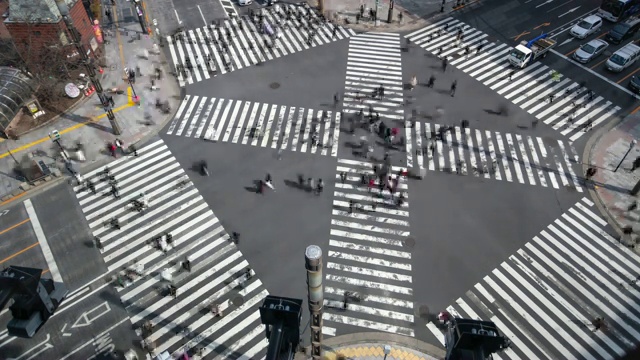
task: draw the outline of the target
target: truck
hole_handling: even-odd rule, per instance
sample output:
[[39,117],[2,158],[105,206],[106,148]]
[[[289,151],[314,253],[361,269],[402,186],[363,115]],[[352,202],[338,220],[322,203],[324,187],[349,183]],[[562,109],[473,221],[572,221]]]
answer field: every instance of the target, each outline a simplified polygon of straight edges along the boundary
[[523,41],[510,52],[508,56],[508,61],[514,66],[522,69],[535,61],[536,59],[545,57],[549,50],[550,50],[556,45],[556,41],[551,39],[547,39],[548,34],[543,34],[529,41]]

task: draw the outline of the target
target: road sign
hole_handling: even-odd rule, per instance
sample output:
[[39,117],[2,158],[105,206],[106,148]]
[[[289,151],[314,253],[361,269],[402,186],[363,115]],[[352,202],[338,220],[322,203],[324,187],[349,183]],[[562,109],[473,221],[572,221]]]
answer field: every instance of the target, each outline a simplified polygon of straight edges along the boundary
[[49,135],[49,136],[53,141],[61,139],[60,138],[60,134],[57,130],[53,130]]

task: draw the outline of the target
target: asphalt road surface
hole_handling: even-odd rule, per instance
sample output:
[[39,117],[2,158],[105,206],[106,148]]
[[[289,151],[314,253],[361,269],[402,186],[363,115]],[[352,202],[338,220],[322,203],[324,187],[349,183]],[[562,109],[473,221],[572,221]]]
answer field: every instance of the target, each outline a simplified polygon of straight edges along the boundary
[[[108,286],[106,271],[70,187],[65,183],[23,201],[19,201],[2,211],[1,224],[11,230],[1,233],[3,266],[17,265],[43,269],[43,277],[62,282],[70,292],[54,315],[32,339],[9,337],[6,330],[0,331],[0,350],[6,358],[101,358],[109,358],[114,351],[119,353],[135,346],[130,340],[135,336],[126,314],[112,287]],[[1,325],[4,329],[12,314],[6,309],[0,313]]]
[[[614,74],[604,68],[604,61],[613,51],[632,40],[625,41],[621,46],[611,45],[606,52],[587,66],[582,65],[569,59],[573,51],[580,45],[598,37],[602,38],[613,25],[605,21],[602,31],[583,40],[575,40],[568,34],[571,27],[581,19],[590,14],[595,13],[600,5],[600,1],[584,1],[579,3],[570,1],[560,3],[538,0],[526,2],[514,1],[503,2],[499,1],[488,1],[468,11],[455,12],[453,16],[472,29],[487,34],[486,41],[502,44],[513,47],[523,40],[529,40],[543,33],[548,33],[558,42],[558,46],[552,50],[551,55],[539,61],[544,65],[579,83],[585,82],[587,87],[620,107],[620,114],[630,113],[639,105],[630,91],[626,89],[627,83],[638,67],[633,66],[619,74]],[[506,52],[502,58],[506,59]]]
[[[52,252],[34,253],[33,265],[55,263],[60,277],[73,290],[67,302],[36,338],[26,341],[0,337],[0,346],[25,359],[43,349],[58,357],[89,357],[132,348],[142,353],[141,339],[151,353],[201,352],[205,358],[263,358],[267,348],[258,308],[267,294],[305,299],[304,249],[313,243],[323,248],[325,297],[324,330],[325,337],[365,331],[391,332],[438,344],[444,340],[435,315],[443,309],[460,316],[494,321],[513,344],[500,359],[557,359],[572,353],[585,358],[612,358],[623,355],[640,337],[634,326],[640,320],[634,276],[640,269],[639,258],[618,245],[589,197],[580,164],[583,144],[591,132],[634,106],[606,82],[582,86],[583,76],[597,77],[578,68],[556,68],[552,57],[511,74],[503,58],[517,36],[533,25],[531,11],[545,13],[538,19],[574,17],[580,7],[549,9],[529,1],[520,6],[491,1],[477,8],[483,12],[466,11],[405,35],[380,33],[358,34],[324,24],[309,42],[309,27],[315,17],[305,13],[283,32],[280,49],[267,49],[265,39],[247,18],[235,23],[225,51],[223,44],[207,44],[202,24],[187,31],[192,41],[176,41],[166,48],[175,67],[211,54],[218,69],[214,74],[197,67],[178,79],[186,95],[160,136],[109,164],[109,173],[100,168],[82,175],[94,182],[97,191],[66,184],[30,199]],[[29,231],[30,220],[17,227],[22,245],[7,250],[6,258],[41,239],[38,231]],[[18,204],[0,218],[5,230],[28,219]],[[604,315],[608,331],[596,330],[590,321]],[[308,345],[308,316],[305,310],[300,332]],[[490,8],[505,16],[488,27]],[[456,45],[455,33],[460,25],[465,39]],[[91,241],[100,238],[100,251]]]

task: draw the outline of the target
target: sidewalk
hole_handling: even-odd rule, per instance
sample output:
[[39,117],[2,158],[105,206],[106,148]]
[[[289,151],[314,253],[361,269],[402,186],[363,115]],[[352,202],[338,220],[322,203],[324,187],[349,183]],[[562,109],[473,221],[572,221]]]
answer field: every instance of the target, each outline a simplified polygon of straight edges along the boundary
[[[138,22],[124,23],[117,16],[117,12],[112,10],[114,23],[118,24],[118,30],[105,18],[103,27],[105,38],[105,65],[101,80],[106,95],[113,96],[115,103],[113,111],[122,131],[118,137],[126,146],[144,141],[152,136],[168,121],[177,108],[181,90],[167,67],[162,47],[157,55],[153,53],[154,37],[141,34],[141,28]],[[85,148],[86,161],[81,163],[74,161],[74,170],[82,172],[87,169],[102,166],[112,159],[106,150],[106,144],[116,139],[96,92],[84,100],[69,113],[62,114],[59,118],[51,123],[33,131],[17,140],[4,140],[0,145],[0,172],[3,176],[3,180],[0,184],[0,205],[3,205],[14,197],[23,195],[25,190],[32,190],[15,171],[16,163],[29,160],[42,161],[52,169],[59,169],[62,176],[54,175],[48,178],[54,183],[63,179],[69,175],[60,156],[61,149],[47,137],[52,130],[58,130],[61,135],[60,142],[65,149],[70,151],[75,148],[76,143],[82,143]],[[140,67],[142,77],[139,73],[133,88],[141,100],[139,105],[132,102],[132,92],[128,85],[123,68],[134,68]],[[169,101],[172,110],[170,114],[164,114],[155,107],[156,98]],[[151,91],[151,76],[156,66],[162,69],[162,79],[156,82],[157,90]],[[108,89],[117,88],[126,92],[123,94],[109,94]],[[117,7],[131,7],[131,2],[118,1]],[[148,58],[143,56],[145,49],[149,52]]]
[[[410,13],[397,3],[394,6],[392,19],[391,23],[387,22],[388,18],[389,5],[389,1],[380,1],[378,9],[377,23],[369,18],[369,9],[375,9],[375,0],[324,0],[324,15],[328,19],[357,31],[362,32],[407,32],[419,29],[428,25],[436,21],[441,17],[448,16],[453,12],[461,10],[466,6],[455,7],[455,0],[447,0],[444,8],[444,12],[440,12],[442,1],[438,0],[432,0],[427,3],[429,9],[428,13],[421,16],[419,15]],[[357,21],[356,16],[359,13],[361,4],[365,7],[364,18]],[[309,5],[317,8],[318,4],[318,0],[308,0]],[[467,0],[466,8],[475,5],[476,0]],[[402,14],[402,21],[399,21],[398,14]],[[345,24],[345,20],[349,22],[349,24]]]
[[[386,360],[430,360],[443,359],[446,353],[440,348],[415,339],[397,335],[385,333],[356,333],[333,337],[323,341],[323,359],[328,360],[350,359],[365,360],[382,360],[386,358],[383,351],[385,345],[389,345],[392,348]],[[296,355],[295,360],[304,360],[311,357],[300,353]]]
[[[620,122],[603,128],[590,138],[585,148],[583,175],[589,165],[597,168],[597,174],[593,177],[594,185],[590,190],[591,194],[597,205],[615,230],[620,236],[620,242],[640,253],[640,247],[636,247],[640,233],[640,209],[629,210],[629,206],[638,200],[638,196],[631,195],[630,191],[640,179],[640,169],[630,171],[633,162],[640,154],[640,144],[630,145],[632,140],[640,141],[640,113],[628,116]],[[617,171],[613,172],[628,151],[629,152]],[[626,226],[633,230],[631,234],[624,234]]]

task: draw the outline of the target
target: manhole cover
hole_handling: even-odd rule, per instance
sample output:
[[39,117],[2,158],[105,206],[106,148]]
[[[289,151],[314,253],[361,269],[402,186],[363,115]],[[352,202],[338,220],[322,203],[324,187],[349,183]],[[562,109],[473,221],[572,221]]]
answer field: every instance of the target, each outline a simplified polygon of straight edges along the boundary
[[413,248],[415,245],[415,239],[413,237],[409,237],[403,241],[403,246],[407,248]]
[[278,89],[280,86],[280,84],[276,82],[272,83],[270,85],[271,90],[272,89]]
[[244,300],[242,296],[237,296],[232,299],[232,303],[237,307],[238,307],[244,304]]

